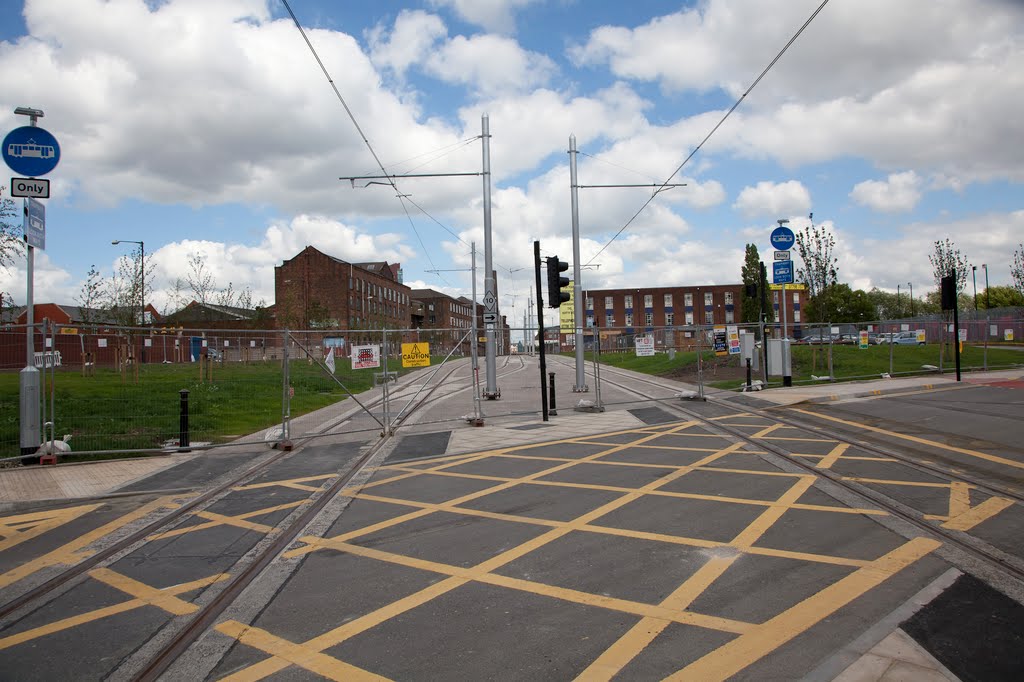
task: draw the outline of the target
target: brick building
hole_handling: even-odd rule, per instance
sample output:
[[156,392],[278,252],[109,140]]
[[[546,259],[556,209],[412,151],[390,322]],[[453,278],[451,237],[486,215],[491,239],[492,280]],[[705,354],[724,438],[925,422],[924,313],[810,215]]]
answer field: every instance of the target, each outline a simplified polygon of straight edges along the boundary
[[275,268],[275,315],[277,328],[306,329],[341,329],[354,331],[351,343],[369,343],[374,336],[369,330],[410,328],[411,289],[402,283],[400,264],[390,264],[385,261],[362,263],[350,263],[323,253],[308,245],[303,251]]

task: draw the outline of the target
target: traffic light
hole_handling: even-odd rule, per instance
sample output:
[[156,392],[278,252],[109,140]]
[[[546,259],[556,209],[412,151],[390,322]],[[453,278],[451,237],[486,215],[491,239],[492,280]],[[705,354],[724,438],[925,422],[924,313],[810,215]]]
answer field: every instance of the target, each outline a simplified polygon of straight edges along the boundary
[[548,292],[547,301],[550,308],[559,308],[562,303],[569,301],[570,297],[568,293],[562,291],[562,287],[567,286],[570,281],[568,277],[562,277],[560,273],[566,271],[569,267],[568,263],[562,261],[556,256],[546,257]]

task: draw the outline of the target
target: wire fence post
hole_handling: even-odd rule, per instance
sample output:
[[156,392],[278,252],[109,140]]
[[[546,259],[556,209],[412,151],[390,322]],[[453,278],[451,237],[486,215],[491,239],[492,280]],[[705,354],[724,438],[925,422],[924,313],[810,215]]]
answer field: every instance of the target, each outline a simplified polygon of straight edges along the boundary
[[282,450],[291,450],[293,446],[290,437],[290,400],[293,390],[290,384],[290,366],[289,345],[291,334],[289,330],[285,328],[282,338],[282,414],[281,441],[275,446]]

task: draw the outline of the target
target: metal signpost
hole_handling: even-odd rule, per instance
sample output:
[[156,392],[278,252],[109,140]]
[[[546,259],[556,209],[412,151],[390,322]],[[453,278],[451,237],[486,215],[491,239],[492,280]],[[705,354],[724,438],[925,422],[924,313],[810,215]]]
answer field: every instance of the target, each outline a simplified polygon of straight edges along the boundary
[[[45,206],[34,198],[27,198],[24,211],[24,231],[27,257],[26,314],[26,365],[20,374],[20,451],[23,456],[34,453],[41,443],[40,420],[40,376],[34,362],[34,310],[33,289],[35,248],[45,248]],[[11,130],[3,140],[0,152],[5,163],[16,173],[29,176],[28,178],[12,178],[11,185],[23,192],[17,196],[49,196],[48,181],[37,181],[36,176],[48,174],[56,167],[60,158],[60,148],[55,137],[47,131],[37,126],[37,120],[44,115],[42,110],[18,106],[13,113],[30,117],[30,125]]]
[[783,386],[792,386],[791,365],[789,358],[789,348],[786,307],[786,284],[794,283],[792,260],[784,260],[779,257],[780,252],[786,253],[795,244],[795,234],[791,229],[785,226],[787,219],[779,219],[777,228],[772,231],[770,238],[771,245],[776,249],[773,267],[773,283],[782,285],[781,297],[783,364]]

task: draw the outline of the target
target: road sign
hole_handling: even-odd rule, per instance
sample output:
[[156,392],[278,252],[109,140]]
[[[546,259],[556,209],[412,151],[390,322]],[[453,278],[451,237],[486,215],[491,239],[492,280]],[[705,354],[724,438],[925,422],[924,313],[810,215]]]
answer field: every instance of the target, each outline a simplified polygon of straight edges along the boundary
[[774,251],[774,261],[786,261],[791,260],[791,255],[789,251]]
[[401,344],[402,363],[403,367],[421,367],[430,366],[430,359],[429,344],[424,342],[419,343],[405,343]]
[[484,298],[484,303],[485,311],[490,312],[496,311],[496,297],[492,294],[488,293]]
[[635,353],[637,357],[654,356],[655,354],[655,348],[653,336],[637,336],[634,341],[635,345]]
[[58,164],[60,157],[60,149],[56,138],[45,129],[35,126],[22,126],[9,132],[3,141],[0,150],[4,161],[14,172],[31,177],[42,176],[52,171]]
[[788,284],[793,282],[793,276],[792,261],[777,261],[773,263],[773,284]]
[[483,320],[485,324],[498,324],[498,313],[486,313],[486,311],[483,315]]
[[24,214],[24,240],[32,247],[41,249],[45,249],[45,205],[33,198],[27,198],[25,201]]
[[771,245],[779,250],[788,250],[795,244],[795,233],[789,228],[784,226],[780,226],[772,231],[770,238]]
[[20,197],[49,198],[50,194],[50,187],[49,180],[32,178],[23,178],[13,177],[10,184],[12,197]]

